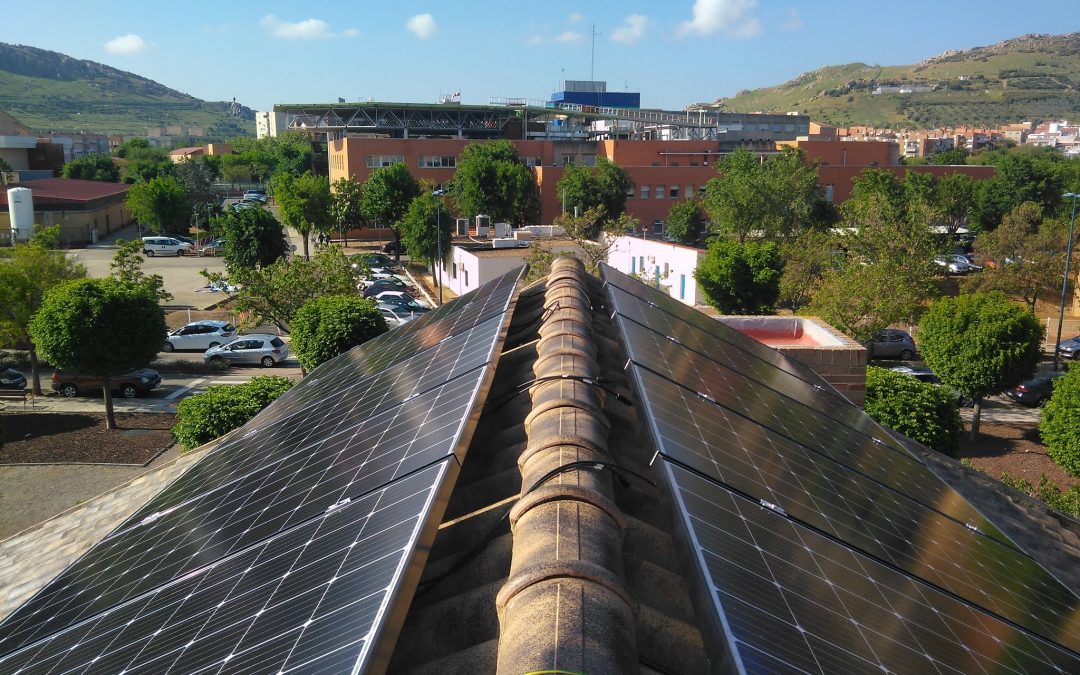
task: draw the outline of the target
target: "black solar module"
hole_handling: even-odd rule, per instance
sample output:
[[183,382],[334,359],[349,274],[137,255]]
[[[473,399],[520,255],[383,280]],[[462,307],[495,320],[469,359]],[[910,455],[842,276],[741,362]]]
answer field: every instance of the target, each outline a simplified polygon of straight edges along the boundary
[[[515,271],[429,314],[436,318],[402,334],[402,345],[384,337],[322,365],[278,401],[210,453],[0,624],[0,671],[97,672],[135,672],[132,667],[195,673],[207,668],[224,672],[347,671],[370,656],[372,635],[387,628],[389,596],[410,595],[414,586],[403,585],[403,573],[421,565],[483,402],[523,271]],[[322,587],[355,571],[354,582],[333,585],[341,597],[308,605]],[[288,572],[287,597],[264,584]],[[282,626],[305,613],[305,626],[291,638]],[[369,552],[378,555],[356,567],[337,567]],[[398,506],[385,508],[393,523],[374,518],[391,497]],[[321,607],[328,618],[346,606],[354,607],[337,618],[315,621]],[[416,487],[420,475],[437,477],[429,487]],[[115,632],[128,636],[116,650],[101,643],[116,644]],[[359,547],[355,552],[340,548],[341,542]],[[347,521],[354,530],[345,531],[337,524]]]
[[[623,276],[607,288],[617,330],[630,358],[627,366],[673,493],[681,495],[679,515],[695,554],[719,632],[733,642],[728,651],[749,671],[806,669],[811,672],[852,672],[884,666],[891,670],[921,672],[982,659],[1007,664],[1014,658],[1026,673],[1068,662],[1075,671],[1080,630],[1070,618],[1080,609],[1080,599],[1014,545],[982,515],[854,407],[819,387],[793,366],[756,358],[753,341],[725,327],[699,327],[706,317],[684,322],[662,308],[661,293]],[[916,597],[932,612],[974,624],[983,631],[958,630],[932,640],[917,633],[928,625],[910,602]],[[846,588],[867,601],[866,583],[902,593],[859,611],[840,591]],[[781,563],[794,560],[792,551],[768,549],[779,533],[796,532],[806,568]],[[985,642],[983,633],[1015,641],[1023,655],[1000,653]],[[873,623],[881,606],[897,612],[892,632]],[[729,537],[748,539],[753,555],[730,553]],[[731,531],[732,526],[750,530],[749,511],[758,512],[766,531]],[[760,566],[759,557],[783,570],[785,582]],[[885,643],[866,635],[864,624],[890,637]],[[820,559],[839,560],[844,559],[825,577]],[[605,280],[615,276],[605,267]]]

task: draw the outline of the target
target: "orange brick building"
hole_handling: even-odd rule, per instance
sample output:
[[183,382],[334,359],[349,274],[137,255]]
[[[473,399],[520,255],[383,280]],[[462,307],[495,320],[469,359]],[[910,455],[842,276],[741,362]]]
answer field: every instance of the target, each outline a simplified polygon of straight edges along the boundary
[[[633,195],[628,195],[627,212],[647,225],[665,219],[675,201],[698,195],[708,180],[716,176],[715,164],[727,151],[721,151],[718,141],[666,140],[613,140],[591,141],[512,140],[523,160],[534,169],[540,192],[541,209],[540,224],[550,224],[562,211],[561,199],[555,187],[569,164],[594,165],[598,156],[605,158],[626,169],[634,183]],[[328,143],[330,182],[346,176],[362,184],[374,169],[396,163],[405,163],[416,178],[438,184],[452,180],[457,160],[466,144],[480,141],[464,139],[386,138],[350,136]],[[827,198],[840,203],[850,195],[853,178],[868,168],[885,169],[901,175],[907,171],[941,174],[960,172],[978,179],[991,178],[995,169],[981,166],[900,166],[897,144],[888,142],[852,142],[836,140],[797,140],[776,143],[798,147],[805,151],[808,159],[819,164],[819,179]]]

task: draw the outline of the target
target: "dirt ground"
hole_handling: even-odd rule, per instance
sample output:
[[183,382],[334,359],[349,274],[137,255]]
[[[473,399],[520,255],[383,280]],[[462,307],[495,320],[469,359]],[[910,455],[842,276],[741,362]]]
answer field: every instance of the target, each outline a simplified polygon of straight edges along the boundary
[[144,464],[172,444],[173,440],[169,430],[175,422],[175,415],[116,413],[117,430],[106,430],[104,414],[86,413],[26,413],[8,412],[4,414],[4,444],[0,451],[0,464],[83,462],[117,464]]
[[1033,485],[1037,485],[1043,473],[1062,490],[1066,490],[1078,480],[1068,474],[1051,460],[1040,440],[1036,424],[985,424],[981,425],[979,440],[974,444],[969,443],[966,431],[961,444],[960,458],[969,459],[974,467],[999,480],[1003,472],[1026,479]]

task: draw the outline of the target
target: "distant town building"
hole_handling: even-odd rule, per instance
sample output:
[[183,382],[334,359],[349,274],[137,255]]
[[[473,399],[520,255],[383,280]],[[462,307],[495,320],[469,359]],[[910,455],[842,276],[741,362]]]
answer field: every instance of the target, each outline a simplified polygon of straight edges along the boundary
[[257,138],[261,138],[269,136],[276,136],[287,128],[288,122],[288,117],[285,113],[269,111],[260,111],[256,113],[256,134]]

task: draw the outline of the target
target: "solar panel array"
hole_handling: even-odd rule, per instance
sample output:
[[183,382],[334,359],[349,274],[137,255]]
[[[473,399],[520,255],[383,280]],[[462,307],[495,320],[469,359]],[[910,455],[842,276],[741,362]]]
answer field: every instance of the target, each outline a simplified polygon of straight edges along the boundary
[[190,469],[0,624],[0,673],[19,672],[361,672],[370,662],[380,635],[386,629],[396,599],[411,597],[414,571],[430,543],[490,382],[523,270],[516,270],[425,316],[322,365]]
[[802,365],[608,266],[602,270],[613,320],[629,358],[627,367],[659,454],[659,468],[668,483],[706,601],[704,611],[717,631],[713,643],[726,642],[712,657],[730,659],[745,672],[957,671],[1080,672],[1080,600],[882,429]]

